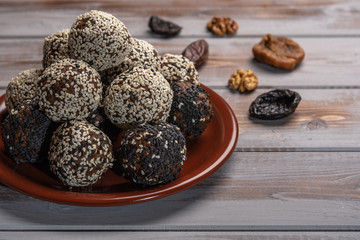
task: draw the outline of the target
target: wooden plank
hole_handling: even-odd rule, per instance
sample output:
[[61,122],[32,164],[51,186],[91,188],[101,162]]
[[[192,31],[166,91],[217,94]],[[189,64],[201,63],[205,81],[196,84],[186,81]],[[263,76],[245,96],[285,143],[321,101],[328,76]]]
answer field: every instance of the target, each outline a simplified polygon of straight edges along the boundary
[[236,152],[230,158],[216,173],[197,185],[183,192],[158,200],[135,205],[116,207],[79,207],[56,204],[33,199],[5,187],[0,187],[0,230],[15,231],[21,230],[74,231],[80,230],[165,231],[282,231],[311,231],[360,230],[359,192],[360,176],[360,152],[352,152],[332,153],[326,152],[258,153],[250,152],[244,153]]
[[2,238],[9,240],[17,239],[38,240],[48,240],[50,237],[52,240],[75,239],[82,239],[93,240],[102,239],[106,240],[111,239],[136,240],[166,240],[173,239],[171,240],[197,239],[201,240],[208,239],[206,240],[221,239],[236,240],[240,239],[255,240],[283,240],[287,239],[296,240],[317,240],[321,239],[332,240],[359,240],[359,232],[286,232],[282,233],[274,232],[147,232],[119,232],[115,231],[107,232],[82,232],[84,231],[78,232],[28,232],[24,232],[1,232]]
[[302,99],[296,111],[288,117],[283,119],[270,121],[249,119],[248,109],[251,103],[256,97],[262,93],[271,89],[258,89],[251,93],[242,95],[237,92],[232,92],[228,89],[214,89],[219,94],[228,102],[235,113],[239,124],[239,137],[236,150],[241,151],[360,151],[360,133],[359,128],[360,114],[359,109],[360,93],[360,89],[293,89],[301,95]]
[[291,35],[359,35],[359,12],[360,6],[356,0],[309,1],[267,1],[259,0],[233,1],[229,0],[225,1],[208,0],[194,1],[152,1],[150,5],[147,0],[137,1],[83,1],[79,2],[67,1],[20,1],[0,1],[0,12],[1,36],[45,36],[64,28],[69,28],[77,16],[92,9],[96,9],[110,12],[124,22],[128,27],[133,35],[140,36],[150,36],[147,25],[148,20],[151,15],[158,15],[166,18],[182,26],[181,37],[194,36],[210,36],[205,27],[207,22],[215,15],[232,17],[240,24],[237,36],[248,35],[262,35],[267,33]]
[[[251,50],[253,45],[260,41],[260,38],[231,38],[223,39],[207,38],[210,48],[210,54],[208,62],[199,71],[200,76],[203,83],[209,86],[226,86],[228,79],[233,72],[240,68],[247,69],[252,69],[259,78],[259,88],[280,87],[295,87],[299,86],[303,88],[336,87],[360,87],[360,83],[358,80],[358,69],[360,69],[360,62],[359,57],[360,53],[359,38],[293,38],[302,45],[306,52],[306,56],[304,61],[298,68],[291,72],[280,70],[261,64],[254,60]],[[43,39],[26,39],[0,39],[0,87],[5,87],[10,79],[23,70],[30,68],[41,68],[42,51]],[[167,39],[144,38],[156,47],[160,54],[169,53],[180,54],[187,45],[198,38],[181,39],[183,38]]]

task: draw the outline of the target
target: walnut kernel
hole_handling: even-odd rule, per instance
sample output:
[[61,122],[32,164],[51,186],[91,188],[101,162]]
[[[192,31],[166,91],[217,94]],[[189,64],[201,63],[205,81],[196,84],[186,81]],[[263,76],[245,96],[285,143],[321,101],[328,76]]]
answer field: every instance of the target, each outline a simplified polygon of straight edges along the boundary
[[258,83],[258,78],[254,73],[252,70],[245,71],[244,69],[240,69],[233,73],[228,81],[228,83],[231,89],[238,90],[242,93],[247,91],[251,91],[255,89],[257,87]]
[[226,34],[230,35],[235,34],[238,28],[238,24],[235,21],[228,17],[221,17],[215,16],[209,22],[208,21],[207,28],[216,35],[220,36],[224,36]]

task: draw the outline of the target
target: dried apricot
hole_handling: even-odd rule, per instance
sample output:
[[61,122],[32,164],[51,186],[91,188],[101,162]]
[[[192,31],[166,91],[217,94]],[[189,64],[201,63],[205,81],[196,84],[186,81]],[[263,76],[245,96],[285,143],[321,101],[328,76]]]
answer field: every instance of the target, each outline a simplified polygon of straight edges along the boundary
[[282,69],[291,70],[302,61],[305,55],[304,51],[299,44],[292,40],[292,39],[281,36],[274,36],[268,33],[258,44],[254,45],[252,50],[254,55],[255,59],[262,63],[266,64]]

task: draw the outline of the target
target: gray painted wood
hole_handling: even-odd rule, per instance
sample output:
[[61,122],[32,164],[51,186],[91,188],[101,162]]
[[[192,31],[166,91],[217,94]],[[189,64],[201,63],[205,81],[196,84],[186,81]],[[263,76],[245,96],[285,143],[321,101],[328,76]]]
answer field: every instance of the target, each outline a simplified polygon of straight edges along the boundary
[[90,240],[105,239],[103,240],[112,239],[116,239],[131,240],[135,239],[144,240],[185,240],[192,239],[211,240],[215,239],[217,240],[221,239],[236,240],[240,239],[255,240],[286,240],[284,239],[298,240],[358,240],[360,235],[356,232],[341,232],[337,233],[333,232],[286,232],[282,233],[276,232],[208,232],[149,232],[119,232],[115,231],[107,232],[66,232],[62,231],[60,232],[1,232],[1,238],[9,240],[21,240],[25,239],[32,240],[47,240],[50,238],[54,240],[73,239],[85,239]]
[[359,8],[357,0],[315,1],[283,1],[279,0],[273,1],[250,1],[211,1],[203,0],[194,2],[155,1],[150,4],[146,1],[111,1],[84,1],[80,2],[66,1],[3,1],[1,6],[3,10],[0,19],[3,29],[0,33],[1,36],[45,36],[71,25],[78,15],[93,9],[103,10],[111,13],[123,21],[128,27],[133,35],[140,36],[150,36],[149,30],[147,26],[148,20],[151,15],[159,15],[184,27],[179,37],[212,35],[206,31],[206,23],[215,15],[233,17],[239,24],[239,29],[236,35],[263,35],[267,33],[301,35],[360,35],[359,18]]
[[358,211],[360,198],[358,187],[360,183],[360,171],[359,152],[350,153],[308,152],[265,152],[261,153],[257,152],[247,153],[235,152],[220,170],[201,183],[183,192],[158,200],[134,205],[114,207],[76,207],[46,202],[29,197],[5,187],[0,187],[0,230],[126,230],[148,230],[175,231],[179,230],[208,231],[226,231],[275,230],[279,231],[320,230],[360,230],[360,212]]
[[[358,77],[360,66],[360,47],[358,43],[359,38],[310,38],[298,37],[294,38],[305,50],[306,56],[303,62],[295,70],[290,72],[281,70],[262,64],[253,59],[252,46],[260,41],[261,37],[241,38],[208,38],[204,35],[199,38],[204,38],[208,41],[210,48],[210,53],[208,62],[199,71],[201,82],[209,86],[226,86],[229,78],[233,72],[240,68],[253,70],[259,79],[259,88],[282,87],[293,87],[299,86],[303,88],[337,88],[360,87],[360,81],[358,81]],[[43,38],[38,38],[32,39],[26,38],[22,39],[14,38],[9,39],[0,39],[0,83],[0,87],[6,86],[7,82],[21,71],[31,68],[41,68]],[[198,38],[181,39],[181,38],[168,39],[148,38],[144,38],[152,44],[153,44],[160,54],[168,53],[181,54],[184,48],[192,42],[197,40]]]

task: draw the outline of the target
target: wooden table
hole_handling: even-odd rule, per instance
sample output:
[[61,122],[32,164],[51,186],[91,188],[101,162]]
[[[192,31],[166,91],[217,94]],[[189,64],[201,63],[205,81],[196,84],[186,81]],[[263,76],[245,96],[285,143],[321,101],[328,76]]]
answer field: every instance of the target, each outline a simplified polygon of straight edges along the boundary
[[[185,191],[162,199],[135,205],[115,207],[79,207],[56,204],[35,199],[24,195],[4,186],[0,186],[0,239],[79,239],[85,236],[89,239],[194,239],[238,239],[245,236],[249,239],[359,239],[357,232],[360,228],[360,9],[360,2],[355,0],[307,1],[254,0],[224,1],[207,0],[189,1],[84,1],[0,0],[0,93],[3,94],[10,79],[25,69],[41,67],[43,38],[62,29],[70,27],[77,15],[93,9],[110,12],[124,22],[134,37],[146,40],[154,45],[161,54],[168,53],[180,54],[186,45],[203,37],[210,44],[210,56],[208,62],[199,71],[202,83],[213,89],[230,104],[236,115],[239,126],[239,138],[234,152],[222,168],[203,182]],[[306,53],[305,61],[291,73],[260,64],[253,59],[251,48],[267,33],[291,37],[303,47]],[[302,100],[296,112],[290,118],[266,123],[248,120],[248,106],[258,95],[275,88],[289,88],[300,93]],[[227,81],[232,72],[240,68],[251,69],[259,76],[259,87],[251,94],[241,94],[228,90]],[[206,24],[214,15],[229,16],[238,21],[239,29],[234,37],[215,37],[205,29]],[[157,15],[183,26],[181,34],[175,38],[165,39],[150,33],[147,24],[150,15]]]

